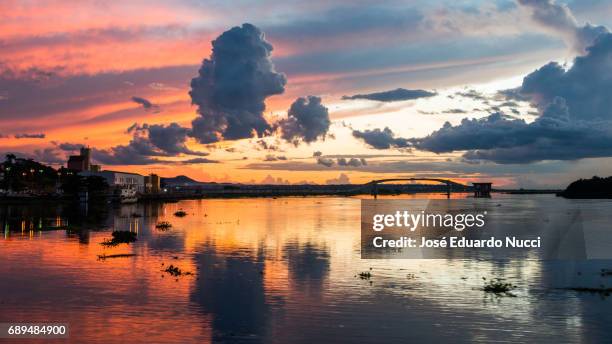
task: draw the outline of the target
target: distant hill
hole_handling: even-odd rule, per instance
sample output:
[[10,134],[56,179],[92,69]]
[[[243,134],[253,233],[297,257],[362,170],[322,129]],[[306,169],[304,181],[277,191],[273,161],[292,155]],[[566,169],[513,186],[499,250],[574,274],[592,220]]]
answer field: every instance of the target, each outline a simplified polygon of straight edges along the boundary
[[163,178],[163,176],[160,180],[160,183],[165,186],[172,185],[195,185],[204,184],[201,182],[193,179],[184,175],[179,175],[179,176],[168,178]]
[[580,198],[584,199],[589,198],[612,198],[612,177],[602,178],[596,176],[590,179],[581,179],[573,182],[563,191],[558,195],[568,198]]

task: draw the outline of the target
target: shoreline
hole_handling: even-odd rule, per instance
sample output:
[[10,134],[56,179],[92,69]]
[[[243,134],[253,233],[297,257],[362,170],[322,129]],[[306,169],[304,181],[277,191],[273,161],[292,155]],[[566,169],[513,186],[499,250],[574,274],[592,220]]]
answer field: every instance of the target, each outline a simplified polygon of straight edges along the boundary
[[[267,191],[257,190],[250,191],[242,190],[221,190],[217,191],[209,190],[208,191],[199,193],[182,192],[151,194],[143,194],[138,197],[138,203],[145,202],[174,202],[182,200],[213,199],[259,198],[296,197],[323,197],[327,196],[336,197],[347,197],[371,195],[371,192],[341,191],[335,191],[313,190],[308,191],[300,190],[271,190]],[[66,203],[79,203],[76,198],[63,196],[58,197],[48,196],[12,196],[10,197],[0,197],[0,204],[21,204],[44,203],[53,203],[57,202]],[[545,194],[555,194],[559,196],[559,190],[493,190],[493,193],[506,194],[526,195]],[[422,194],[436,194],[445,195],[446,192],[439,190],[414,190],[413,191],[378,193],[379,196],[415,195]],[[101,197],[91,198],[90,203],[117,203],[110,197]],[[451,192],[455,194],[472,194],[472,191],[462,191]]]
[[[261,198],[296,197],[323,197],[327,196],[334,197],[348,197],[366,195],[371,195],[371,193],[341,192],[284,192],[272,191],[267,193],[257,192],[210,192],[198,194],[182,194],[178,193],[156,194],[151,194],[139,195],[137,203],[146,202],[170,202],[184,200],[213,199]],[[79,203],[78,199],[70,197],[61,197],[42,196],[38,197],[0,197],[0,204],[20,204],[43,203],[52,203],[56,202],[67,203]],[[424,194],[446,194],[445,192],[433,191],[423,191],[421,192],[411,192],[380,194],[380,196],[384,196]],[[104,202],[121,204],[110,197],[99,197],[90,199],[89,203],[99,203]],[[469,194],[472,192],[456,192],[455,193]]]

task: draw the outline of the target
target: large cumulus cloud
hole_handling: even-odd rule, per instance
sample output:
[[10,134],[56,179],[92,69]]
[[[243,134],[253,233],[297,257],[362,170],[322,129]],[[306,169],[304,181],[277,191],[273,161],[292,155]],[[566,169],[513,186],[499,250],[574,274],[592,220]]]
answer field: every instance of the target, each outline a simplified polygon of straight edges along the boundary
[[588,48],[586,55],[576,57],[571,68],[567,69],[555,62],[551,62],[525,77],[521,86],[518,91],[521,95],[529,97],[537,104],[541,111],[556,97],[563,97],[568,105],[570,119],[612,119],[612,98],[609,93],[612,88],[612,34],[602,34],[596,41],[594,45]]
[[140,105],[146,110],[150,110],[155,112],[159,112],[161,110],[160,109],[159,105],[153,103],[149,100],[145,98],[136,96],[132,96],[131,99],[134,102]]
[[[128,128],[127,132],[132,134],[132,138],[127,145],[119,145],[106,149],[94,149],[92,154],[94,159],[103,164],[112,165],[140,165],[164,162],[156,157],[173,157],[184,155],[206,156],[210,153],[196,151],[189,149],[186,144],[190,130],[175,123],[171,123],[167,125],[159,124],[155,124],[151,125],[147,124],[139,125],[136,123]],[[65,148],[77,148],[76,144],[63,144]],[[199,160],[192,159],[194,162]]]
[[98,162],[107,165],[145,165],[158,163],[161,161],[148,155],[143,155],[137,146],[132,141],[127,145],[120,145],[107,149],[92,149],[92,155],[93,159]]
[[396,89],[385,91],[366,94],[358,94],[350,96],[343,96],[342,99],[347,100],[364,99],[385,102],[389,102],[411,100],[421,98],[430,97],[435,95],[437,93],[419,89],[414,90],[399,88]]
[[363,131],[353,130],[352,135],[356,138],[363,140],[366,144],[375,149],[403,148],[410,147],[411,143],[407,139],[399,137],[396,137],[392,130],[386,127],[382,130],[378,128],[372,130],[368,129]]
[[358,167],[365,166],[367,165],[367,161],[363,158],[356,158],[352,157],[353,158],[339,158],[338,157],[337,162],[339,166],[354,167]]
[[42,133],[33,133],[35,134],[27,133],[18,133],[20,134],[15,134],[14,137],[16,139],[44,139],[46,136],[46,134]]
[[539,118],[529,124],[522,120],[509,118],[497,112],[483,119],[464,119],[459,125],[453,126],[448,122],[440,129],[423,138],[410,139],[416,148],[439,153],[457,151],[467,151],[463,156],[470,160],[486,160],[501,163],[525,163],[544,160],[572,160],[590,157],[612,157],[612,100],[609,95],[612,85],[612,34],[606,33],[598,37],[593,46],[587,48],[586,55],[577,57],[570,69],[566,69],[555,63],[550,63],[526,76],[521,86],[512,93],[521,97],[529,99],[537,105],[539,112]]
[[440,153],[456,151],[467,151],[463,156],[468,160],[485,160],[500,163],[526,163],[544,160],[572,160],[589,157],[599,157],[612,156],[612,127],[609,122],[591,121],[576,121],[569,118],[566,104],[562,98],[556,98],[542,115],[530,124],[520,119],[512,119],[497,113],[481,119],[464,119],[458,126],[453,126],[447,123],[440,129],[423,138],[413,139],[415,146],[420,149]]
[[193,104],[197,105],[199,115],[192,123],[192,136],[202,143],[211,143],[223,140],[249,138],[255,135],[262,136],[272,128],[263,116],[265,108],[265,99],[270,96],[283,93],[286,82],[285,74],[277,73],[270,58],[272,45],[266,41],[262,32],[256,27],[250,24],[244,24],[240,27],[235,27],[225,32],[212,42],[212,53],[210,58],[204,60],[199,70],[199,75],[192,79],[190,93]]
[[175,156],[180,154],[197,155],[201,156],[208,155],[208,153],[195,151],[188,148],[186,144],[190,130],[187,128],[183,127],[176,123],[171,123],[168,125],[159,125],[161,124],[150,125],[144,124],[141,128],[141,130],[145,130],[148,134],[148,140],[156,147],[164,153],[171,156]]
[[582,26],[580,26],[568,7],[564,4],[557,3],[553,0],[519,0],[518,3],[530,9],[532,19],[541,26],[562,36],[576,52],[581,53],[588,47],[602,34],[608,32],[608,29],[602,26],[594,26],[588,23]]
[[315,141],[320,138],[324,138],[328,131],[330,126],[330,122],[328,110],[321,102],[321,98],[314,96],[309,96],[306,98],[300,97],[294,101],[289,110],[287,118],[281,120],[278,124],[282,133],[282,138],[297,145],[300,142],[310,143]]

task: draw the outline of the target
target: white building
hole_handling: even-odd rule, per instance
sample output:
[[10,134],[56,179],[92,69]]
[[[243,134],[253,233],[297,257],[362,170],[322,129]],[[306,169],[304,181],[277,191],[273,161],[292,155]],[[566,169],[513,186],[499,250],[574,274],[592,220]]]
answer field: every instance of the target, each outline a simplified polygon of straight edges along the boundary
[[109,186],[119,188],[134,188],[138,192],[145,192],[145,183],[144,176],[134,173],[105,170],[97,172],[89,171],[84,171],[79,174],[85,176],[99,176],[105,178]]

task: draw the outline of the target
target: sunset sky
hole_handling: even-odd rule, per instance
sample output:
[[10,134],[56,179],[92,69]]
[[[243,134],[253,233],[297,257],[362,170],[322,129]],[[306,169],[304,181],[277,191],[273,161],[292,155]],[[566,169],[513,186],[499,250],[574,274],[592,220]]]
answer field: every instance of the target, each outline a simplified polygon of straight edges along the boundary
[[612,3],[602,0],[576,1],[389,1],[379,4],[363,1],[175,1],[7,1],[0,2],[0,154],[14,153],[59,167],[83,144],[92,147],[94,159],[106,169],[153,173],[166,177],[184,174],[201,181],[271,183],[360,183],[382,177],[445,177],[460,181],[492,181],[498,186],[533,188],[560,187],[577,178],[612,175],[612,33]]

